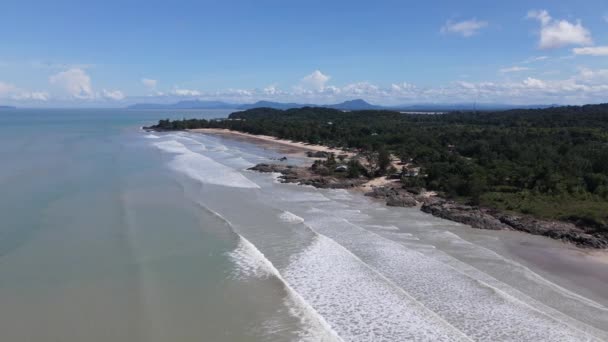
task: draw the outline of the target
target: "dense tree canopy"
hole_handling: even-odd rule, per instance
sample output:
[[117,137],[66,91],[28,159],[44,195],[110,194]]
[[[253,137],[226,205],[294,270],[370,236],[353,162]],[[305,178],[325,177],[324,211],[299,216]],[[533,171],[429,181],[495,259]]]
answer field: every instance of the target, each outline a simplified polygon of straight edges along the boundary
[[254,134],[264,134],[286,139],[371,151],[389,151],[403,160],[422,167],[421,176],[403,181],[439,191],[452,198],[479,203],[503,209],[533,214],[544,217],[565,219],[595,225],[604,230],[608,221],[608,104],[601,105],[573,106],[533,110],[515,110],[499,112],[455,112],[444,114],[406,114],[390,111],[361,111],[345,112],[332,109],[307,107],[298,109],[282,110],[259,108],[233,113],[227,120],[187,120],[177,121],[161,120],[155,129],[214,128],[226,128]]

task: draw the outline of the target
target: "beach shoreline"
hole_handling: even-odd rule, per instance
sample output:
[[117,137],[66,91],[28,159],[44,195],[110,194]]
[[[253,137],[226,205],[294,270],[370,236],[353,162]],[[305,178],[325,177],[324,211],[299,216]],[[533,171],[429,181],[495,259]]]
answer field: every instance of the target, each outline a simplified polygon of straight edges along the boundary
[[333,153],[337,155],[344,154],[350,156],[354,153],[344,150],[321,145],[306,144],[306,143],[282,139],[266,135],[257,135],[236,131],[226,129],[210,128],[201,128],[199,129],[189,129],[188,132],[217,135],[233,138],[239,140],[247,141],[256,144],[274,148],[288,155],[306,156],[306,152],[322,152]]
[[[306,152],[320,152],[333,153],[336,155],[344,155],[351,157],[355,155],[353,152],[321,145],[316,145],[282,139],[266,135],[258,135],[225,129],[212,128],[189,129],[188,132],[223,136],[229,138],[248,142],[276,150],[286,155],[301,158],[306,158],[312,161],[320,158],[309,157]],[[352,189],[362,193],[370,190],[374,187],[381,187],[398,183],[398,180],[390,179],[384,176],[374,178]],[[429,196],[435,193],[429,192]]]
[[[351,157],[356,155],[352,152],[321,145],[314,145],[282,139],[265,135],[257,135],[224,129],[206,128],[208,129],[192,129],[187,132],[222,136],[226,138],[244,141],[278,151],[288,157],[295,157],[308,159],[312,162],[318,158],[311,157],[306,153],[315,152],[324,152],[338,154],[345,154]],[[456,206],[458,211],[452,213],[441,210],[447,207],[450,211],[455,207],[448,201],[439,197],[433,192],[428,191],[417,196],[418,206],[423,212],[446,219],[458,222],[480,229],[489,229],[500,230],[491,225],[486,227],[487,219],[483,218],[477,222],[462,221],[457,218],[464,212],[469,213],[470,208],[461,209]],[[400,186],[397,180],[382,176],[354,186],[347,189],[357,193],[368,195],[376,189],[396,189]],[[576,248],[581,248],[590,260],[608,264],[608,251],[604,248],[595,248],[584,243],[575,243],[576,239],[561,238],[573,246],[577,244]],[[514,230],[507,225],[503,225],[496,217],[488,217],[494,221],[494,225],[504,226],[500,229]],[[432,209],[432,202],[440,202],[449,203],[446,205],[440,204]],[[537,235],[547,235],[519,229],[514,229]],[[488,211],[484,209],[478,212],[484,215],[488,215]],[[431,197],[431,204],[426,207],[427,201]],[[380,197],[372,196],[381,199]],[[439,201],[432,201],[434,199]]]

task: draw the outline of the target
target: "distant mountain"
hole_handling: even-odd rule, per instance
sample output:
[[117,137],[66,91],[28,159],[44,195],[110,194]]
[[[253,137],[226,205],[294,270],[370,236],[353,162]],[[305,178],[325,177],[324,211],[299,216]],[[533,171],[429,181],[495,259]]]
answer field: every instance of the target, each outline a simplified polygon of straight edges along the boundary
[[318,107],[318,105],[310,104],[287,103],[283,103],[267,101],[259,101],[252,104],[248,104],[240,105],[236,108],[247,110],[245,109],[260,108],[268,108],[279,109],[284,110],[293,108],[312,107]]
[[16,107],[12,106],[0,106],[0,110],[5,109],[16,109]]
[[389,110],[419,112],[437,112],[460,111],[470,111],[474,110],[485,111],[497,111],[513,109],[541,109],[557,106],[555,105],[516,105],[485,103],[463,103],[441,104],[428,103],[426,104],[408,104],[393,106],[383,106],[371,104],[362,99],[355,99],[336,104],[326,105],[272,102],[273,101],[260,101],[250,104],[236,104],[219,101],[210,101],[194,100],[182,101],[171,104],[150,104],[142,103],[129,106],[128,109],[162,109],[166,110],[177,109],[238,109],[245,110],[255,108],[269,108],[285,110],[287,109],[307,107],[323,107],[349,111],[360,110]]
[[458,111],[470,111],[474,110],[485,111],[498,111],[514,109],[541,109],[559,106],[557,105],[513,105],[505,104],[483,103],[463,103],[441,104],[416,104],[402,105],[387,107],[389,109],[403,111],[437,112]]
[[346,101],[338,104],[323,106],[329,108],[345,110],[371,110],[386,109],[386,107],[379,106],[370,104],[362,99],[356,99],[354,100]]
[[263,108],[261,107],[287,110],[285,109],[308,107],[324,107],[345,110],[383,109],[383,107],[370,104],[361,99],[357,99],[336,104],[328,105],[289,103],[283,103],[268,101],[260,101],[250,104],[233,104],[220,101],[206,101],[196,100],[182,101],[172,104],[153,104],[141,103],[132,105],[127,107],[129,109],[168,109],[242,109]]
[[239,107],[235,104],[230,104],[225,102],[219,101],[211,101],[191,100],[186,101],[182,101],[172,104],[148,104],[144,103],[136,104],[126,107],[129,109],[148,109],[146,110],[155,109],[234,109]]
[[266,101],[259,101],[255,103],[251,104],[242,105],[237,108],[241,109],[264,108],[282,109],[282,110],[294,108],[311,107],[321,107],[337,109],[344,110],[357,110],[378,109],[382,109],[383,107],[370,104],[362,99],[357,99],[336,104],[328,105],[307,104],[289,103],[282,103]]

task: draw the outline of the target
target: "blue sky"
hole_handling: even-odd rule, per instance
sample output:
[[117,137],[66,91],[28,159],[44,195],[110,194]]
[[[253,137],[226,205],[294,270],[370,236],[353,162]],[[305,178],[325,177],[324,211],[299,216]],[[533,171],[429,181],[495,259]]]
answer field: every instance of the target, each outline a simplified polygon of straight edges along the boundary
[[0,103],[22,106],[97,106],[114,107],[136,102],[168,102],[196,98],[237,102],[265,100],[329,103],[358,98],[382,104],[445,102],[558,103],[594,103],[608,100],[608,3],[604,0],[566,1],[315,1],[251,1],[141,2],[105,1],[96,3],[57,1],[36,2],[4,0],[0,12]]

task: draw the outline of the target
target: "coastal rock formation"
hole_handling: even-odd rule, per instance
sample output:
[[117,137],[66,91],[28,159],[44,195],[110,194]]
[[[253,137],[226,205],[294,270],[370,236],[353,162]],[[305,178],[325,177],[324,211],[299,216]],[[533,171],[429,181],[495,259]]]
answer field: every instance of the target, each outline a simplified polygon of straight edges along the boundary
[[289,165],[269,164],[262,163],[249,168],[249,170],[268,173],[280,173],[279,181],[283,183],[292,183],[304,185],[310,185],[319,188],[344,189],[357,187],[364,183],[364,180],[360,179],[341,178],[329,176],[321,176],[315,173],[309,168]]
[[540,235],[571,242],[579,246],[595,248],[608,248],[608,238],[594,235],[586,232],[581,228],[571,223],[558,221],[544,220],[535,219],[531,217],[513,215],[497,214],[499,220],[514,229],[536,235]]
[[455,203],[450,201],[439,200],[432,202],[423,204],[421,208],[422,211],[433,215],[439,217],[471,226],[475,228],[494,230],[503,230],[511,228],[490,214],[479,208]]
[[[581,247],[594,248],[608,248],[608,237],[600,234],[591,234],[572,223],[552,220],[543,220],[521,215],[507,214],[491,209],[461,204],[438,197],[424,197],[420,191],[415,191],[397,186],[382,186],[372,188],[365,196],[384,200],[388,206],[401,207],[414,207],[420,205],[420,210],[434,216],[468,225],[475,228],[493,230],[515,230],[548,237],[572,243]],[[359,179],[338,178],[331,176],[322,176],[316,173],[310,168],[288,165],[262,163],[250,168],[249,170],[268,173],[281,173],[279,180],[283,183],[293,183],[323,188],[343,189],[356,187],[363,184],[365,180]]]
[[418,205],[418,202],[414,196],[414,195],[402,189],[391,187],[375,187],[369,192],[365,193],[365,196],[373,197],[374,198],[383,199],[386,201],[386,205],[390,206],[399,207],[414,207]]
[[604,236],[590,234],[585,232],[585,230],[571,223],[552,220],[541,220],[530,217],[503,213],[495,210],[460,204],[450,201],[440,199],[433,202],[426,203],[422,205],[421,210],[432,215],[453,221],[465,224],[475,228],[497,230],[515,230],[548,237],[572,243],[581,247],[594,248],[608,248],[608,239]]

